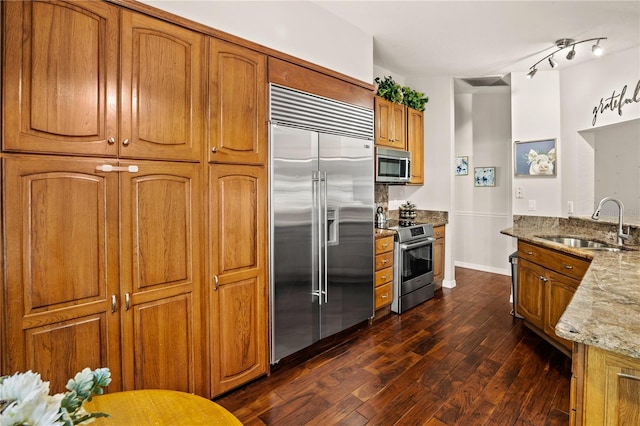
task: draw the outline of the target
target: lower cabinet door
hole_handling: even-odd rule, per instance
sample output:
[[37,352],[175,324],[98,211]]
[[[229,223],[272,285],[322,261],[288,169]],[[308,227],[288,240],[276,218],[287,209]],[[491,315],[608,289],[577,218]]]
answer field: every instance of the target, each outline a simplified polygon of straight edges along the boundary
[[548,270],[547,275],[548,280],[546,284],[545,293],[544,322],[544,332],[560,343],[570,351],[572,350],[573,342],[562,338],[556,335],[555,331],[555,327],[571,300],[576,290],[579,285],[579,281]]
[[200,264],[203,224],[201,164],[139,161],[122,163],[122,166],[137,165],[138,173],[120,173],[121,191],[121,273],[123,382],[125,390],[161,388],[205,395],[207,383],[204,365],[205,336],[201,313],[202,293],[202,274]]
[[520,257],[518,265],[518,291],[517,295],[518,311],[526,320],[540,329],[543,330],[544,288],[544,283],[543,279],[546,272],[546,269],[536,264],[527,261]]
[[209,269],[211,276],[209,284],[210,299],[211,361],[211,390],[212,396],[228,391],[268,372],[268,331],[267,260],[267,171],[261,166],[225,165],[210,165],[209,174],[210,201]]

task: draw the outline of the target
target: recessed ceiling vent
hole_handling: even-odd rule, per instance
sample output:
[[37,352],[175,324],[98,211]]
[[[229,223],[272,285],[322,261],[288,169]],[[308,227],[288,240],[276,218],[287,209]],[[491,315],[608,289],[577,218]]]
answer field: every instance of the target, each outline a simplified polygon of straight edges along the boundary
[[467,78],[462,78],[460,79],[473,87],[490,87],[505,86],[509,86],[509,83],[505,81],[503,76],[485,76],[487,77]]

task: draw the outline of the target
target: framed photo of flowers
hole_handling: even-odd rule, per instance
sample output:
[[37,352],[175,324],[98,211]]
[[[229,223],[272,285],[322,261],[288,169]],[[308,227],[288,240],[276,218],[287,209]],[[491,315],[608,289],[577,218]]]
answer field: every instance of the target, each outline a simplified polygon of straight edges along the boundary
[[468,156],[458,156],[460,157],[455,157],[455,175],[457,176],[468,175],[469,163],[469,161]]
[[555,177],[557,173],[556,138],[531,141],[515,141],[514,146],[514,174],[517,178],[518,176],[541,177]]
[[474,186],[479,187],[494,187],[496,184],[496,167],[474,167]]

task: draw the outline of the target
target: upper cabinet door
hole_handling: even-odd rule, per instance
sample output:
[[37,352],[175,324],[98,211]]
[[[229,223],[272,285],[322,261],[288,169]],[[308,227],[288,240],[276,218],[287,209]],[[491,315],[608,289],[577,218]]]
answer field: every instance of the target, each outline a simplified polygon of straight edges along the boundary
[[120,157],[196,161],[201,160],[204,135],[204,82],[205,50],[204,35],[140,14],[123,11],[121,21],[121,129],[119,141]]
[[103,2],[55,3],[36,1],[26,2],[4,1],[3,112],[3,150],[8,151],[22,151],[87,155],[113,156],[117,155],[117,123],[118,9]]
[[409,184],[416,185],[424,185],[424,119],[423,112],[411,108],[407,108],[407,148],[411,153],[411,179]]
[[209,79],[210,137],[208,149],[210,162],[218,162],[252,164],[265,164],[267,156],[267,110],[268,98],[266,82],[266,56],[257,52],[233,44],[210,38],[210,72]]
[[383,146],[405,150],[406,148],[406,137],[405,106],[388,101],[383,98],[376,96],[374,101],[375,111],[375,145]]

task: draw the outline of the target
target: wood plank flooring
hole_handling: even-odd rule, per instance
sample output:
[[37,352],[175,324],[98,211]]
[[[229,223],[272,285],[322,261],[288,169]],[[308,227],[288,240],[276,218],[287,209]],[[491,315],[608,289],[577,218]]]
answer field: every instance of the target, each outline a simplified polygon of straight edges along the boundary
[[342,343],[302,363],[278,368],[270,375],[220,398],[216,402],[228,409],[246,425],[482,425],[568,425],[571,360],[524,327],[521,322],[510,315],[510,277],[461,268],[456,268],[456,288],[437,290],[434,298],[401,315],[395,314],[355,333]]

